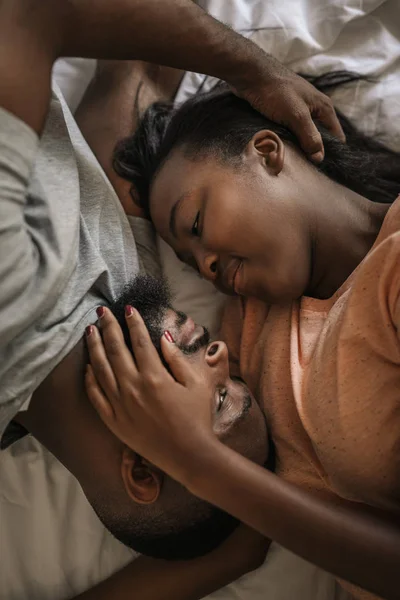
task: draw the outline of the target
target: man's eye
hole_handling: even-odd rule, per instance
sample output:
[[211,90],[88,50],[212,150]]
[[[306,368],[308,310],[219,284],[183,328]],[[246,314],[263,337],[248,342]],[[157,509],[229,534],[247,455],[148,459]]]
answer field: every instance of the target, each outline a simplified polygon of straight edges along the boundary
[[197,237],[199,236],[199,232],[198,228],[199,224],[200,212],[199,210],[197,214],[191,230],[192,234],[193,235]]
[[217,408],[217,412],[219,412],[222,408],[224,402],[227,396],[228,391],[225,389],[219,391],[218,402]]

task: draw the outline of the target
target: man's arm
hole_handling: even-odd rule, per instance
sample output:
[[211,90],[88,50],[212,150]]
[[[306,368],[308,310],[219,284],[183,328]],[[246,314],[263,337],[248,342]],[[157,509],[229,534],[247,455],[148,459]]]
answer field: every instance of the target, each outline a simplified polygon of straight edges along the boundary
[[112,165],[113,152],[117,142],[133,133],[138,124],[138,120],[149,105],[157,101],[168,101],[172,100],[183,75],[182,71],[138,61],[99,61],[94,77],[85,94],[75,114],[76,120],[85,138],[113,186],[126,213],[132,216],[142,216],[142,210],[132,199],[130,182],[118,176]]
[[198,600],[228,584],[245,574],[261,566],[265,558],[270,542],[249,528],[242,525],[219,547],[205,556],[190,561],[171,561],[157,560],[146,557],[140,557],[105,581],[78,596],[76,600],[130,600],[134,598],[140,600]]
[[207,14],[192,1],[184,0],[172,0],[161,2],[157,0],[114,0],[112,4],[106,0],[69,0],[73,13],[73,35],[69,36],[63,49],[63,54],[102,58],[138,59],[215,76],[228,82],[237,92],[268,117],[291,128],[298,137],[305,152],[317,162],[323,159],[323,145],[321,137],[311,117],[318,119],[335,135],[344,140],[344,135],[330,100],[254,44]]
[[[1,88],[0,105],[10,110],[38,132],[42,129],[48,105],[51,67],[57,56],[81,56],[110,59],[138,59],[187,70],[202,72],[225,80],[258,109],[271,118],[287,125],[297,134],[306,153],[318,160],[323,158],[323,146],[321,137],[311,118],[316,117],[333,133],[345,139],[329,99],[251,42],[214,19],[189,0],[112,0],[56,0],[0,0],[1,44],[0,76],[8,85]],[[29,103],[24,92],[28,86],[30,90]],[[14,57],[8,65],[9,56]]]
[[61,6],[56,14],[50,0],[0,0],[0,76],[2,84],[0,90],[0,107],[12,113],[37,133],[41,132],[48,110],[51,86],[51,73],[53,65],[59,53],[59,40],[64,39],[61,2],[55,2]]

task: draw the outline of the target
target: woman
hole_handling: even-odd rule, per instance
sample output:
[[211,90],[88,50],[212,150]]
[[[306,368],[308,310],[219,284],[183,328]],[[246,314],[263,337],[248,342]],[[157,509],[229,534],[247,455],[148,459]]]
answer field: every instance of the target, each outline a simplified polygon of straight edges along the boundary
[[[284,129],[266,121],[229,94],[219,92],[182,106],[165,129],[160,120],[155,130],[149,115],[140,129],[149,149],[144,156],[137,136],[136,145],[125,141],[117,154],[119,172],[132,181],[159,231],[188,262],[195,260],[202,273],[228,290],[281,303],[273,309],[256,299],[235,302],[232,321],[243,325],[230,341],[248,387],[267,396],[267,415],[281,464],[290,435],[281,436],[285,427],[304,440],[299,451],[312,457],[321,480],[340,497],[355,504],[321,502],[305,490],[255,467],[215,440],[210,434],[201,381],[180,362],[178,349],[163,339],[164,354],[179,384],[173,381],[154,356],[143,356],[143,326],[137,318],[132,318],[132,337],[139,368],[133,364],[123,377],[119,397],[105,399],[92,377],[90,397],[106,424],[129,445],[134,440],[134,449],[164,469],[198,495],[224,508],[256,529],[315,563],[386,597],[397,597],[396,571],[399,558],[398,517],[400,507],[399,478],[400,300],[400,201],[387,208],[397,194],[398,176],[392,169],[399,157],[347,128],[348,148],[325,136],[326,159],[323,167],[330,178],[307,164]],[[384,509],[388,520],[361,508],[362,504]],[[157,373],[157,385],[146,383],[147,372]],[[305,292],[314,297],[286,304]],[[167,432],[163,426],[167,417],[174,426]],[[343,556],[343,549],[349,547],[349,559]],[[96,371],[101,383],[103,367]]]
[[[119,144],[113,164],[120,175],[132,182],[133,194],[160,234],[181,258],[226,293],[257,297],[270,303],[286,301],[305,295],[317,298],[330,298],[369,251],[376,238],[388,209],[400,191],[400,156],[357,132],[344,117],[339,116],[348,141],[346,146],[321,128],[326,157],[319,167],[312,165],[301,151],[296,138],[285,128],[267,119],[231,93],[220,89],[191,99],[176,110],[166,104],[156,104],[147,111],[135,135]],[[318,78],[313,82],[322,90],[356,79],[356,75],[339,72]]]
[[[305,158],[291,133],[255,112],[250,106],[229,92],[219,90],[190,100],[177,109],[157,104],[147,112],[135,136],[124,141],[116,151],[115,164],[120,174],[131,181],[139,199],[160,235],[172,246],[178,255],[224,292],[247,298],[230,304],[222,331],[241,374],[259,400],[267,396],[270,421],[275,422],[282,406],[276,390],[286,382],[285,399],[296,407],[295,414],[311,441],[329,488],[339,496],[388,510],[400,510],[400,465],[397,460],[400,438],[397,433],[400,382],[398,320],[395,298],[397,293],[397,240],[390,249],[388,239],[400,231],[400,183],[400,156],[357,132],[343,116],[341,121],[348,140],[347,146],[323,131],[325,159],[317,168]],[[344,72],[319,77],[315,82],[322,90],[359,77]],[[284,358],[276,353],[276,348],[287,349]],[[254,348],[263,348],[261,358]]]

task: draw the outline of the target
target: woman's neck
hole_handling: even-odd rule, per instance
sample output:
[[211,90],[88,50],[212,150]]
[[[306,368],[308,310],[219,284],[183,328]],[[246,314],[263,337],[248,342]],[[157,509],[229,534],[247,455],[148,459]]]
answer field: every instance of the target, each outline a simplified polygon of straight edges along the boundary
[[313,297],[323,299],[331,297],[340,287],[365,257],[372,247],[378,235],[387,212],[389,205],[375,203],[344,187],[329,180],[329,185],[325,185],[325,192],[314,205],[314,228],[312,236],[313,269],[310,288],[306,293]]

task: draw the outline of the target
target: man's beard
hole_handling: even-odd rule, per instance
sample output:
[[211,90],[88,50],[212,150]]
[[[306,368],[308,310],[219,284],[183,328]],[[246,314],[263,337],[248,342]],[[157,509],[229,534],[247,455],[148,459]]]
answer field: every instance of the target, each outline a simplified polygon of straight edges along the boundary
[[[152,341],[165,366],[161,350],[161,338],[164,332],[164,318],[168,309],[174,310],[171,305],[171,292],[165,279],[156,279],[150,275],[140,274],[133,281],[126,285],[120,296],[110,307],[111,310],[116,317],[122,329],[127,346],[132,351],[129,331],[126,324],[125,315],[125,305],[131,305],[139,312],[149,332]],[[177,344],[185,354],[193,354],[209,344],[210,338],[209,332],[205,329],[203,335],[189,345]],[[185,313],[177,312],[176,325],[178,331],[188,318]]]

